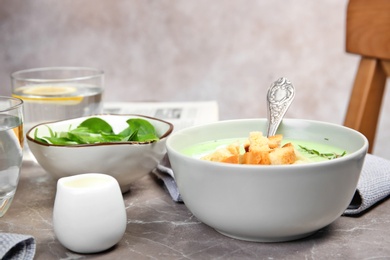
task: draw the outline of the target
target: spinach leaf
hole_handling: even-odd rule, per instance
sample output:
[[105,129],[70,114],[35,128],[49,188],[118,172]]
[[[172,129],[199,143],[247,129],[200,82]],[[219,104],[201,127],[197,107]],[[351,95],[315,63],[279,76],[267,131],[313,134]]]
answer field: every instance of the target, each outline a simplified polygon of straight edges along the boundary
[[37,136],[38,132],[38,131],[37,127],[34,132],[34,139],[39,142],[47,144],[49,144],[49,142],[42,138],[40,138]]
[[108,133],[113,133],[113,130],[111,126],[107,122],[100,118],[94,117],[87,119],[81,123],[78,127],[78,128],[83,127],[89,130],[90,133],[99,133],[103,132]]
[[128,125],[129,123],[129,128],[133,130],[137,130],[137,134],[133,137],[133,141],[145,142],[148,141],[157,141],[158,137],[154,127],[151,123],[145,120],[138,118],[134,119],[131,119],[127,120]]
[[[102,119],[95,116],[84,121],[77,127],[67,132],[55,132],[48,126],[50,136],[38,137],[38,129],[35,130],[34,135],[34,139],[39,142],[50,144],[61,145],[90,144],[98,143],[117,142],[125,142],[129,141],[140,142],[153,142],[159,140],[159,138],[153,125],[149,121],[139,118],[135,118],[127,120],[128,127],[127,127],[117,134],[114,133],[112,126]],[[70,125],[69,129],[71,129]]]

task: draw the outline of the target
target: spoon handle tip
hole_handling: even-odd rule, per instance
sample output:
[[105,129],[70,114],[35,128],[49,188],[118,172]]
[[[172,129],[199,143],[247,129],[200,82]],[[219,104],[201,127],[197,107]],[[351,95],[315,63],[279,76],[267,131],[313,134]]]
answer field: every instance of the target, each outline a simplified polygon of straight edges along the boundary
[[267,136],[274,136],[284,116],[292,102],[295,96],[295,89],[289,80],[283,77],[281,77],[276,81],[272,84],[268,90],[267,97],[267,107],[268,123]]

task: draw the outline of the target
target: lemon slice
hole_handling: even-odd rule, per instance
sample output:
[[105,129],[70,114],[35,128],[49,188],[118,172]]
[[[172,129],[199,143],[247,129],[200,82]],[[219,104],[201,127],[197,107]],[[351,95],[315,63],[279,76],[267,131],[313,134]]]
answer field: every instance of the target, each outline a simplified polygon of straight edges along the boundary
[[57,96],[68,95],[68,94],[76,92],[78,90],[74,87],[66,86],[51,86],[53,87],[45,86],[35,86],[37,87],[28,88],[23,91],[24,94],[28,95],[47,96]]
[[36,86],[32,87],[27,87],[29,88],[24,87],[16,90],[17,94],[13,94],[13,96],[21,99],[26,101],[35,102],[41,102],[41,101],[53,103],[69,104],[71,105],[80,103],[84,98],[81,96],[70,96],[70,94],[77,92],[77,88],[69,86]]

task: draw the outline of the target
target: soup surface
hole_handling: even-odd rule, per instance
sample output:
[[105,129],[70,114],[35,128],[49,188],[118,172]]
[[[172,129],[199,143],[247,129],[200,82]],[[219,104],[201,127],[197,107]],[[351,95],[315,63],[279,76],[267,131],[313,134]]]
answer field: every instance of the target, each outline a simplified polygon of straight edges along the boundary
[[[348,152],[343,149],[322,143],[317,142],[313,142],[301,140],[297,140],[283,139],[282,145],[288,143],[292,143],[295,149],[298,159],[295,163],[304,163],[317,162],[324,161],[336,158],[342,156]],[[247,140],[247,138],[232,138],[230,139],[225,139],[209,141],[190,146],[183,150],[183,154],[196,158],[201,158],[211,153],[212,153],[218,149],[223,148],[233,143],[241,143],[242,153],[244,153],[244,149],[243,145]]]

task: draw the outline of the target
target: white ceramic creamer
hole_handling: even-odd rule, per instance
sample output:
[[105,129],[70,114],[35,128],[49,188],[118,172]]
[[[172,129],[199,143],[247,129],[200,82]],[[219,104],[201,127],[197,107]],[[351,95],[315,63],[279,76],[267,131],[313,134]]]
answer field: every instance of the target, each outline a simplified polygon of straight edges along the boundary
[[123,236],[126,229],[127,216],[121,191],[118,183],[114,177],[105,174],[93,173],[86,173],[62,178],[57,181],[57,189],[53,212],[53,224],[56,237],[63,246],[75,252],[82,253],[94,253],[103,251],[110,248],[119,242]]

